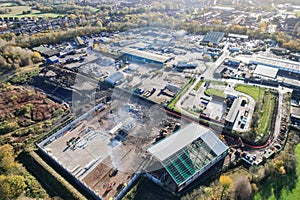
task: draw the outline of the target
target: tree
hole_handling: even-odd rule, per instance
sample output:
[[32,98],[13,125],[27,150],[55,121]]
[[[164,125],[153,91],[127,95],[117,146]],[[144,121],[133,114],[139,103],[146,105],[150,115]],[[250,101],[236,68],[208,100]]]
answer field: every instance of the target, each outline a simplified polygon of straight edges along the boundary
[[1,176],[0,179],[0,196],[4,199],[9,199],[9,200],[18,198],[24,190],[26,187],[25,180],[23,176],[17,175],[12,175],[5,177],[6,176]]
[[220,184],[223,188],[221,195],[221,199],[222,199],[225,192],[231,187],[233,182],[231,178],[228,176],[222,175],[224,176],[220,176],[219,183],[220,181]]
[[32,54],[32,61],[35,63],[41,62],[43,60],[41,54],[38,52],[34,51]]
[[242,177],[238,177],[235,182],[234,185],[234,199],[237,200],[250,200],[252,196],[252,188],[249,180],[248,177],[244,176]]

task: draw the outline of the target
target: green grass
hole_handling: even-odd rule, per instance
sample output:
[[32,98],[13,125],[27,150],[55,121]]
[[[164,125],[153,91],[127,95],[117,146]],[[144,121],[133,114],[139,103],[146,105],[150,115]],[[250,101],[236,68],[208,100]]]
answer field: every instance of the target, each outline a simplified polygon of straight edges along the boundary
[[[271,200],[278,200],[276,199],[285,200],[294,200],[299,199],[300,195],[300,181],[299,177],[300,173],[300,145],[299,143],[296,147],[295,151],[295,155],[297,159],[296,172],[296,177],[294,174],[285,176],[284,178],[274,182],[271,184],[267,185],[254,196],[254,200],[262,200],[266,199]],[[283,187],[280,191],[276,190],[277,187]],[[292,188],[290,190],[289,188],[292,184]]]
[[296,11],[295,14],[296,12],[297,17],[300,17],[300,11]]
[[200,87],[204,82],[204,80],[200,80],[193,89],[193,90],[198,91],[198,90]]
[[195,81],[195,79],[191,79],[193,80],[190,80],[188,84],[186,84],[186,86],[171,100],[167,107],[172,110],[179,111],[179,110],[175,108],[175,106],[177,102],[182,96],[184,94],[185,94],[188,89],[192,86]]
[[27,14],[23,14],[23,11],[28,11],[32,9],[30,6],[17,6],[9,4],[4,4],[6,5],[2,6],[2,9],[6,7],[12,10],[10,13],[4,14],[0,14],[0,17],[35,17],[33,16],[41,17],[45,17],[54,18],[60,16],[64,16],[63,14],[51,13],[42,13],[41,11],[37,10],[32,10],[31,13]]
[[210,96],[215,95],[215,96],[224,97],[225,99],[225,95],[223,91],[217,89],[211,88],[210,88],[206,90],[205,93]]
[[261,117],[258,124],[258,130],[257,130],[260,135],[260,133],[264,134],[268,134],[270,130],[272,117],[274,109],[275,103],[275,96],[271,93],[267,93],[264,97],[264,102],[263,107],[261,113]]
[[249,85],[237,84],[237,87],[236,85],[235,90],[249,95],[250,96],[257,102],[260,100],[262,100],[264,95],[265,89],[260,87],[257,87]]

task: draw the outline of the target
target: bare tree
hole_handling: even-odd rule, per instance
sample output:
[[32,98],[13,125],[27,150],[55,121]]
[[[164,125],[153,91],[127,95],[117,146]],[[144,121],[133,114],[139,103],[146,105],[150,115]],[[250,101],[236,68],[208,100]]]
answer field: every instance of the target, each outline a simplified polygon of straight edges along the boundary
[[249,180],[248,177],[244,176],[236,179],[234,185],[234,199],[237,200],[250,200],[252,196],[252,188]]

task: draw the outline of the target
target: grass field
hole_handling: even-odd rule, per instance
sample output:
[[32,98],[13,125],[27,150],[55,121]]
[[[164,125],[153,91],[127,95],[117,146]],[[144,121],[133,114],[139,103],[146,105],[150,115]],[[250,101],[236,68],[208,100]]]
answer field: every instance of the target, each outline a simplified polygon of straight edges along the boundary
[[265,89],[260,87],[257,87],[249,85],[237,84],[237,87],[236,85],[235,90],[249,95],[249,96],[253,97],[253,98],[257,103],[260,100],[262,100],[264,95]]
[[205,93],[210,96],[215,95],[215,96],[224,97],[225,99],[225,95],[223,91],[217,89],[211,88],[210,88],[206,90]]
[[[11,9],[11,12],[6,14],[0,14],[0,17],[32,17],[36,16],[41,17],[45,17],[54,18],[58,16],[63,16],[62,14],[52,13],[43,13],[38,10],[31,10],[32,8],[29,6],[19,6],[7,3],[5,3],[3,7],[3,3],[1,6],[3,10],[3,8],[7,8]],[[23,14],[23,11],[29,11],[30,9],[31,11],[31,13],[27,14]]]
[[[297,158],[296,174],[297,176],[292,175],[288,175],[282,179],[281,179],[277,181],[273,182],[273,184],[268,185],[265,187],[255,195],[254,200],[262,200],[266,199],[271,200],[278,200],[276,199],[285,200],[294,200],[299,199],[300,195],[300,181],[299,177],[300,173],[300,145],[299,143],[296,147],[295,151],[295,155]],[[280,188],[279,190],[277,189]]]
[[264,97],[264,102],[262,110],[261,117],[258,123],[258,130],[257,130],[260,135],[260,133],[264,134],[268,134],[268,133],[270,130],[272,117],[274,109],[275,103],[275,96],[271,93],[267,93]]

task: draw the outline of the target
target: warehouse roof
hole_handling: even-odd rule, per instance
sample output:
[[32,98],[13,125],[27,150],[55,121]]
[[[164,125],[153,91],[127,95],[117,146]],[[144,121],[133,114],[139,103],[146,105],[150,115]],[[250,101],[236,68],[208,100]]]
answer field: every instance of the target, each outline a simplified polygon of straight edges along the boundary
[[227,147],[211,130],[199,125],[192,123],[181,129],[172,135],[148,149],[148,151],[154,155],[158,160],[163,161],[186,146],[199,138],[201,138],[217,156],[223,153],[227,148]]
[[232,123],[234,122],[238,114],[242,99],[240,98],[236,98],[233,103],[231,107],[229,112],[226,117],[226,121]]
[[148,153],[149,152],[160,161],[176,183],[180,185],[184,183],[209,163],[211,162],[228,149],[228,148],[211,130],[193,123],[191,123],[165,139],[148,149]]
[[74,38],[76,45],[81,46],[79,45],[84,45],[84,42],[82,38],[78,36]]
[[130,47],[138,49],[144,49],[150,46],[150,44],[142,42],[137,43],[133,44],[130,46]]
[[248,36],[247,35],[243,35],[230,33],[229,32],[228,37],[236,38],[247,39],[248,39]]
[[118,71],[112,74],[104,80],[109,83],[114,85],[119,81],[121,81],[124,77],[124,75],[120,72]]
[[171,59],[171,57],[167,56],[160,55],[149,52],[139,50],[131,48],[124,48],[121,52],[121,54],[126,54],[141,58],[143,58],[149,60],[156,61],[154,62],[164,63]]
[[251,63],[258,64],[260,64],[271,67],[286,71],[295,73],[300,74],[300,66],[299,62],[296,62],[285,59],[281,59],[268,57],[264,56],[256,56],[252,61]]
[[224,37],[224,33],[222,32],[218,32],[212,31],[208,33],[204,36],[204,37],[202,41],[203,42],[209,42],[215,44],[219,44],[223,38]]
[[296,107],[292,106],[291,109],[291,115],[295,116],[296,118],[296,116],[299,117],[300,117],[300,108],[298,107]]
[[58,55],[59,53],[59,51],[55,49],[51,49],[43,46],[37,46],[39,47],[34,47],[33,50],[38,52],[42,54],[44,56],[51,57],[55,55]]
[[278,71],[278,69],[276,68],[266,66],[262,65],[257,65],[257,67],[255,69],[254,74],[275,79],[277,75]]

